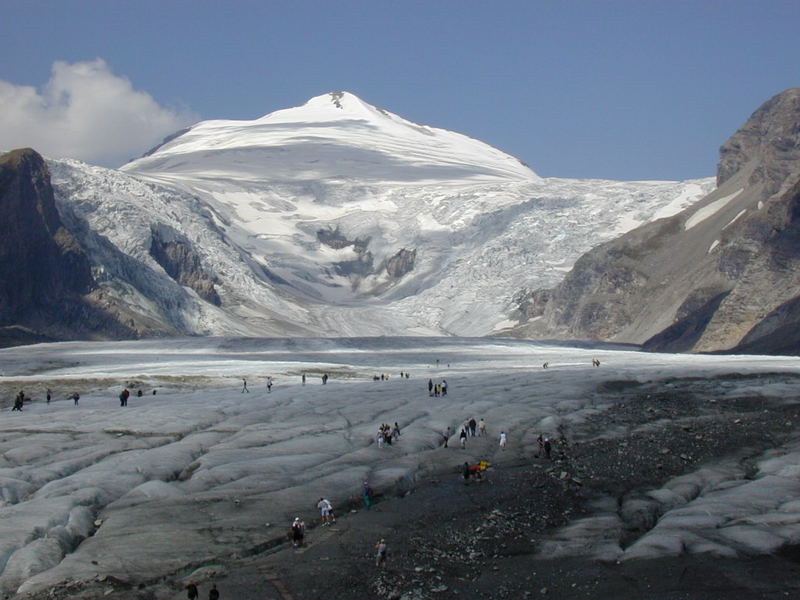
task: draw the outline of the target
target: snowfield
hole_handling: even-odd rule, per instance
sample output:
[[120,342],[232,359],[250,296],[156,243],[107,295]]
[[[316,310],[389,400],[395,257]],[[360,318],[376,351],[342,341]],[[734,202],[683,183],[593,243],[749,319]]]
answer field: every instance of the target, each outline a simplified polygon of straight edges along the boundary
[[[232,338],[191,338],[136,342],[47,344],[0,350],[0,385],[6,402],[21,388],[35,400],[16,413],[6,407],[0,432],[0,585],[4,592],[43,590],[63,580],[88,580],[104,574],[126,581],[184,576],[225,556],[243,555],[283,537],[292,517],[314,518],[316,500],[324,494],[341,510],[357,507],[363,480],[384,495],[402,492],[427,473],[449,471],[466,460],[488,459],[501,470],[503,463],[533,456],[539,433],[554,435],[559,426],[578,427],[605,408],[595,394],[599,383],[608,379],[638,381],[729,373],[800,373],[798,358],[645,354],[621,349],[587,349],[510,340],[435,338],[288,339]],[[795,439],[758,457],[758,473],[744,473],[733,458],[706,465],[648,493],[664,514],[654,528],[627,549],[619,546],[617,513],[600,506],[596,515],[568,526],[552,543],[564,556],[589,553],[613,559],[669,555],[678,552],[711,552],[723,556],[775,551],[784,544],[800,542],[800,439]],[[791,382],[754,387],[751,380],[727,380],[723,402],[745,395],[764,394],[796,400],[800,392]],[[471,417],[486,419],[490,437],[470,440],[464,452],[457,447],[455,429]],[[378,424],[397,422],[403,433],[398,443],[379,449],[374,441]],[[427,379],[449,382],[447,397],[428,398]],[[496,445],[500,429],[508,431],[509,447],[502,455]],[[126,408],[119,405],[118,394],[126,384],[133,393]],[[443,432],[449,427],[454,437],[450,448],[442,448]],[[48,406],[43,399],[48,387],[55,397]],[[264,386],[268,375],[275,381],[271,394]],[[320,383],[323,372],[331,376],[326,386]],[[390,376],[386,382],[372,379],[382,373]],[[68,396],[80,392],[78,406]]]

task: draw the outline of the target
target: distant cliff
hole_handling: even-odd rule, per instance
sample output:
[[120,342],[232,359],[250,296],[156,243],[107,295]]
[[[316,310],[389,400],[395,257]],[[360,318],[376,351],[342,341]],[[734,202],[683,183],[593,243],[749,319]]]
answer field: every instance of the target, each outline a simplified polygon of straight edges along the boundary
[[31,149],[19,149],[0,156],[0,345],[59,339],[90,337],[97,331],[111,332],[115,335],[129,337],[131,333],[85,299],[94,287],[90,264],[86,254],[73,235],[64,226],[55,205],[48,168],[41,156]]
[[695,205],[673,217],[647,224],[596,248],[581,257],[561,283],[553,290],[540,290],[520,296],[518,314],[525,323],[508,333],[520,337],[578,339],[635,343],[652,350],[701,352],[722,351],[800,354],[800,206],[800,89],[790,89],[769,100],[721,147],[717,189]]

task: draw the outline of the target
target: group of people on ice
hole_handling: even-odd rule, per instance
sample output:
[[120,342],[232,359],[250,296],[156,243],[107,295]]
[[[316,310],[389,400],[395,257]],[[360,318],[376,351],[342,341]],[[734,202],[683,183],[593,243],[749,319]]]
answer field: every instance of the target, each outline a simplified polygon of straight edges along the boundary
[[429,396],[432,397],[447,396],[448,386],[447,382],[444,378],[440,383],[434,383],[432,379],[429,379],[427,384],[428,388]]
[[393,428],[388,424],[384,423],[380,425],[376,437],[376,443],[380,449],[386,444],[390,445],[395,441],[399,440],[400,434],[400,429],[398,424],[396,421]]

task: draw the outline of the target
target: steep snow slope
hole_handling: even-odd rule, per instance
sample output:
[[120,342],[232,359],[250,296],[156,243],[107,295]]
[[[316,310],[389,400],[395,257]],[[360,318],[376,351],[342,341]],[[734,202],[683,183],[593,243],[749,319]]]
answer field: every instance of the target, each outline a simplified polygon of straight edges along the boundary
[[543,179],[518,160],[483,143],[460,134],[415,124],[342,92],[315,97],[302,107],[279,111],[253,121],[211,121],[198,124],[122,169],[127,175],[63,162],[55,163],[56,187],[63,205],[73,205],[88,223],[100,223],[122,253],[148,261],[152,224],[166,225],[195,245],[206,271],[215,277],[222,308],[182,304],[179,330],[186,333],[248,330],[244,323],[254,323],[251,333],[282,335],[347,335],[434,334],[485,335],[507,324],[512,299],[521,289],[554,285],[582,252],[640,224],[682,210],[714,188],[712,179],[686,182],[627,182]]

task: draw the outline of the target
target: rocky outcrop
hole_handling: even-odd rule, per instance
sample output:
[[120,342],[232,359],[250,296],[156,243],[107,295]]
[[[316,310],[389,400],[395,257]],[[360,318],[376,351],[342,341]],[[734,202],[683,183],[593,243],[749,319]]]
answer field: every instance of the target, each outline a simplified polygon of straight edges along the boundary
[[[356,287],[362,279],[385,271],[392,280],[397,280],[413,270],[416,259],[416,250],[402,249],[376,266],[374,256],[368,249],[370,238],[349,240],[338,228],[334,229],[327,229],[317,230],[317,238],[320,243],[337,250],[352,248],[354,255],[353,259],[333,263],[334,269],[337,274],[350,277]],[[385,285],[379,289],[385,289]]]
[[410,250],[403,248],[387,260],[386,265],[386,271],[391,278],[398,279],[402,277],[413,270],[416,258],[416,250]]
[[167,273],[174,280],[181,285],[188,287],[195,291],[201,299],[220,307],[222,303],[216,288],[214,278],[204,270],[199,256],[190,242],[171,227],[161,224],[151,226],[151,239],[150,254]]
[[48,169],[42,157],[32,149],[18,149],[0,156],[0,328],[0,342],[21,343],[46,339],[65,339],[91,336],[100,331],[111,331],[116,337],[129,337],[131,333],[85,299],[94,286],[90,263],[85,252],[71,232],[65,228],[56,208]]
[[585,339],[642,344],[647,349],[663,351],[747,351],[800,353],[799,337],[793,333],[797,321],[800,292],[800,89],[791,89],[773,98],[756,111],[747,123],[721,147],[717,189],[704,199],[678,215],[643,226],[584,255],[556,289],[523,295],[518,312],[525,322],[510,334],[539,338]]

